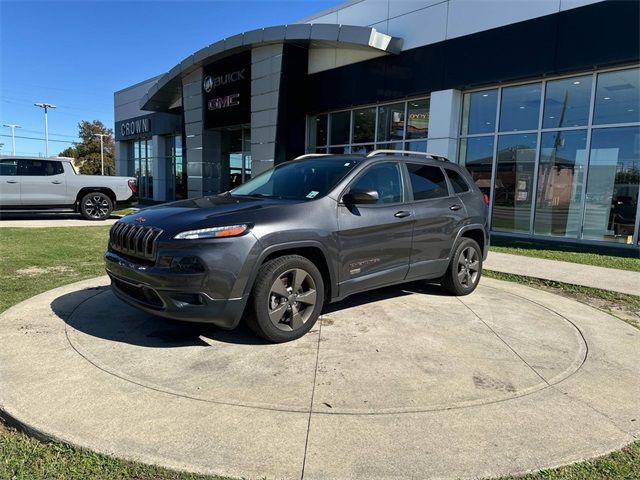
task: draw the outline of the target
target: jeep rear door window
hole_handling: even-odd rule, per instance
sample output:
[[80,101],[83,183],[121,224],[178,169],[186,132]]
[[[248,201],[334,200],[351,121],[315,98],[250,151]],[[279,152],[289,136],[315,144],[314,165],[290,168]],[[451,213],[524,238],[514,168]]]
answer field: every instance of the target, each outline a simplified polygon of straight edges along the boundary
[[282,199],[301,200],[313,200],[324,196],[336,186],[359,162],[354,158],[342,157],[343,158],[320,159],[309,158],[291,162],[278,166],[254,178],[230,192],[232,196],[273,197]]
[[381,204],[402,202],[403,197],[402,192],[402,186],[399,165],[396,163],[380,163],[372,166],[366,170],[364,174],[355,181],[350,188],[350,191],[376,191],[379,197],[377,203]]
[[446,168],[445,170],[450,181],[454,191],[456,194],[463,193],[469,191],[469,186],[462,176],[457,172],[453,170]]
[[448,197],[448,189],[444,174],[439,167],[421,164],[407,163],[407,168],[409,172],[409,176],[413,192],[413,197],[416,201],[421,200],[445,197]]
[[49,176],[61,174],[63,173],[63,168],[61,162],[41,160],[24,160],[22,171],[22,175],[29,176]]

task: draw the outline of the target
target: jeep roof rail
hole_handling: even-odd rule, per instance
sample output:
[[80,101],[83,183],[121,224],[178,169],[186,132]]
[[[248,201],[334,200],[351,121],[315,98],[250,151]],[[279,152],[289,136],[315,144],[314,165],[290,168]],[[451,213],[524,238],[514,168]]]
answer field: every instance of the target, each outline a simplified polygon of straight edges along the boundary
[[314,153],[310,154],[304,154],[297,157],[293,160],[299,160],[308,158],[312,158],[326,156],[330,156],[333,154]]
[[366,155],[367,158],[383,154],[395,154],[410,155],[425,156],[437,160],[444,161],[448,162],[449,161],[446,157],[442,155],[425,152],[402,150],[380,149],[378,150],[374,150]]

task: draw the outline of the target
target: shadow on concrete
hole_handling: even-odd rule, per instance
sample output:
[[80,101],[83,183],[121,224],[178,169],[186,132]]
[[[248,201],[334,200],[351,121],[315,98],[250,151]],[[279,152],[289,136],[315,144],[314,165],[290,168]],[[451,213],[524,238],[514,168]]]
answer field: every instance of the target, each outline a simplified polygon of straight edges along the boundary
[[[172,348],[202,346],[209,346],[216,342],[245,345],[270,345],[266,341],[256,335],[242,321],[234,331],[223,330],[211,324],[184,322],[167,319],[146,313],[126,304],[114,296],[108,285],[80,290],[63,295],[52,301],[51,306],[54,313],[71,327],[85,334],[111,341],[152,348]],[[386,299],[417,294],[421,295],[438,296],[448,294],[438,285],[421,282],[413,282],[404,284],[388,287],[354,295],[337,303],[326,305],[322,314],[328,314],[348,308],[369,304]]]

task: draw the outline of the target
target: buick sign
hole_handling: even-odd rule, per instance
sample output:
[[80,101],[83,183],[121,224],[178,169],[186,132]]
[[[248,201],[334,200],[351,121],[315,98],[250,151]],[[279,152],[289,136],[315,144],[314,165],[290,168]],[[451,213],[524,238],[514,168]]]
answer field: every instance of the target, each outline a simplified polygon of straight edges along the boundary
[[240,80],[245,80],[245,69],[241,69],[231,73],[227,73],[222,75],[216,76],[207,75],[204,79],[203,83],[203,87],[206,93],[210,93],[217,87],[224,85],[230,84],[236,82]]

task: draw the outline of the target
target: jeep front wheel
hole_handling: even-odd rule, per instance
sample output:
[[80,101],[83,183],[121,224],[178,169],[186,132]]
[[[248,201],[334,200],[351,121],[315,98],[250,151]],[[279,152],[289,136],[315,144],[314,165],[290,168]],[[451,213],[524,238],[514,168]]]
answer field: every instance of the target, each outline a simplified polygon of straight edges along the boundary
[[85,219],[90,220],[105,220],[109,217],[113,209],[113,204],[110,198],[106,194],[99,192],[93,192],[86,195],[81,199],[80,206],[80,212]]
[[287,255],[267,262],[260,269],[253,287],[252,296],[252,311],[248,323],[254,332],[269,341],[279,343],[294,340],[303,336],[314,326],[321,312],[324,301],[324,286],[321,273],[311,261],[304,257],[297,255]]

